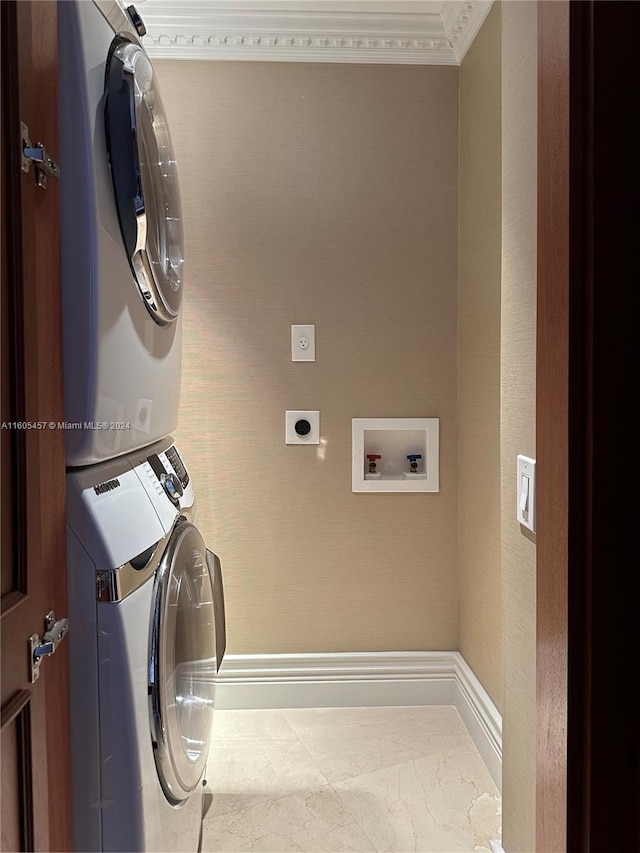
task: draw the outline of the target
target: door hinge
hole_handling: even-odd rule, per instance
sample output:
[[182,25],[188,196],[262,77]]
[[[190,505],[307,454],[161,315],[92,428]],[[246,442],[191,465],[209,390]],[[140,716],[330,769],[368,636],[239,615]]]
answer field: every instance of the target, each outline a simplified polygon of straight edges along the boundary
[[21,136],[22,170],[28,173],[31,167],[32,163],[35,164],[35,174],[37,186],[47,189],[47,176],[59,178],[60,174],[60,170],[56,162],[47,152],[43,144],[39,142],[32,146],[29,136],[29,127],[23,122],[21,122]]
[[49,611],[44,620],[45,632],[41,640],[38,634],[33,634],[28,638],[30,669],[30,682],[33,683],[38,679],[40,667],[43,658],[54,654],[58,646],[69,631],[69,618],[64,618],[57,620],[54,611]]

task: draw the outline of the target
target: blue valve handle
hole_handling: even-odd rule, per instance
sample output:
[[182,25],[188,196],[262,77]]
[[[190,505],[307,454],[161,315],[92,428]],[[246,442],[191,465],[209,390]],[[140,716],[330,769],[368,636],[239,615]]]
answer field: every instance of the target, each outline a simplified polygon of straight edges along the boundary
[[411,462],[413,462],[419,459],[422,459],[422,454],[408,454],[406,458]]

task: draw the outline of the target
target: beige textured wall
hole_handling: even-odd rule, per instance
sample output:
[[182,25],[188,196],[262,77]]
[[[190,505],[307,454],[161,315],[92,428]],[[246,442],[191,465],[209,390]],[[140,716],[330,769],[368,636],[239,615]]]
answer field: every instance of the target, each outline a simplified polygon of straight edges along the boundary
[[522,531],[516,520],[516,454],[535,455],[536,216],[537,190],[537,3],[527,1],[502,3],[503,179],[502,321],[501,334],[501,422],[503,609],[504,629],[503,776],[503,845],[509,853],[529,853],[535,849],[535,838],[536,648],[536,559],[535,538]]
[[459,356],[458,379],[460,598],[460,650],[499,709],[503,705],[500,459],[500,345],[502,208],[501,203],[501,4],[495,3],[460,67],[459,270]]
[[[453,649],[458,642],[456,354],[457,312],[457,68],[200,62],[157,62],[157,66],[180,167],[186,235],[187,273],[184,320],[184,372],[179,441],[193,472],[199,501],[199,520],[207,540],[220,554],[225,575],[230,653]],[[352,494],[351,489],[351,418],[436,416],[441,418],[441,492],[437,494]],[[286,447],[283,434],[285,409],[320,409],[322,445]],[[290,363],[290,324],[316,323],[317,363]]]

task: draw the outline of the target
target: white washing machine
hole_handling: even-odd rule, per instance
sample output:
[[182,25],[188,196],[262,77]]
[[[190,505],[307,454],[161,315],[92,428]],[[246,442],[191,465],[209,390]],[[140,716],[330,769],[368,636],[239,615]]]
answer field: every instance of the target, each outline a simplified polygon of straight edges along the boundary
[[145,449],[87,468],[67,472],[68,570],[74,837],[76,851],[195,851],[199,850],[206,767],[213,718],[215,677],[225,650],[224,603],[219,559],[207,548],[194,522],[194,496],[189,474],[170,437]]
[[61,216],[66,442],[68,467],[92,464],[144,446],[171,433],[177,425],[181,371],[181,307],[183,280],[183,234],[178,176],[166,118],[154,71],[138,37],[145,29],[133,6],[128,14],[117,3],[100,0],[62,0],[58,3],[59,77],[59,156],[61,168]]

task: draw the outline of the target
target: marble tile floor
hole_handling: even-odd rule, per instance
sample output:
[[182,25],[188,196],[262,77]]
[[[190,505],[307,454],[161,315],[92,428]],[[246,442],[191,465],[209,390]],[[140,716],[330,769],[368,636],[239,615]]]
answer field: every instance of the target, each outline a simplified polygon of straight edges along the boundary
[[373,851],[380,853],[452,853],[456,851],[490,853],[490,840],[500,838],[501,798],[456,709],[451,706],[420,707],[215,711],[214,744],[208,766],[208,786],[213,796],[204,823],[202,853],[230,853],[240,851],[283,853],[290,851],[337,853]]

